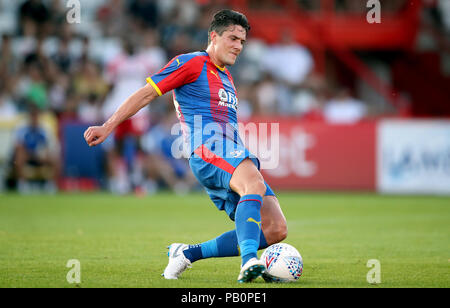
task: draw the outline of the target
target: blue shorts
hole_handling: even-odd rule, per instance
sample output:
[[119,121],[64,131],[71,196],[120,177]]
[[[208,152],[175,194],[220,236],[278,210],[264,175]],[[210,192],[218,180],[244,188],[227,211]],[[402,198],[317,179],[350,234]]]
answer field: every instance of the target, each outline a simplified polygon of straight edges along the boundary
[[[228,139],[217,139],[213,140],[209,140],[204,144],[197,148],[191,156],[189,162],[191,168],[193,173],[201,184],[205,187],[206,191],[215,205],[220,210],[224,210],[228,215],[233,222],[237,205],[240,199],[239,195],[230,189],[229,183],[233,173],[236,168],[241,162],[247,158],[252,160],[259,170],[260,166],[259,160],[253,155],[241,144]],[[265,196],[276,196],[267,183],[265,183],[267,188]]]

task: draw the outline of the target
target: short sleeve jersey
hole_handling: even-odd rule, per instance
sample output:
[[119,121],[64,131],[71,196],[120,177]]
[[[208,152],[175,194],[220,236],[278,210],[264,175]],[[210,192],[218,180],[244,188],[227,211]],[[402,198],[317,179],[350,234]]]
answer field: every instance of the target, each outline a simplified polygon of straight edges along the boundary
[[219,67],[212,62],[207,52],[202,51],[177,56],[157,73],[147,78],[147,82],[152,85],[160,96],[172,90],[175,109],[182,128],[185,140],[190,147],[190,154],[207,139],[213,135],[240,141],[238,136],[237,113],[238,99],[232,77],[228,70],[224,67]]

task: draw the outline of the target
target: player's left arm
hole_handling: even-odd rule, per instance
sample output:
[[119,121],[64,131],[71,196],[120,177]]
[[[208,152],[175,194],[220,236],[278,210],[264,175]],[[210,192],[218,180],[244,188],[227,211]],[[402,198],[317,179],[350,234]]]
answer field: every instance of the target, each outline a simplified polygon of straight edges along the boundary
[[159,96],[153,86],[148,84],[138,90],[127,99],[115,112],[102,126],[92,126],[87,129],[84,134],[84,138],[89,146],[94,146],[103,142],[114,130],[118,125],[135,114],[141,109],[148,105],[154,99]]

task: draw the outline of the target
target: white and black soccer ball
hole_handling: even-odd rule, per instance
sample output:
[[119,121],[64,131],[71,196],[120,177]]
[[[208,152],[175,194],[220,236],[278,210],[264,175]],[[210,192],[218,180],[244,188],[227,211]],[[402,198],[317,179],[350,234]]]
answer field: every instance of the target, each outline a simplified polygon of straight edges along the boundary
[[263,277],[266,281],[285,282],[290,282],[297,281],[303,273],[303,261],[301,256],[297,249],[290,245],[285,243],[278,243],[270,246],[265,250],[261,256],[261,260],[266,264],[266,271]]

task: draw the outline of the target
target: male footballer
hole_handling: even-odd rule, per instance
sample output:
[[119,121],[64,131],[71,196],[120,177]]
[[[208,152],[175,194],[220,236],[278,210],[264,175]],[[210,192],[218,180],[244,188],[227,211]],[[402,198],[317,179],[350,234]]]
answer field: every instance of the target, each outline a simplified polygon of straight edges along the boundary
[[271,278],[265,274],[265,264],[257,258],[257,251],[284,240],[287,235],[286,221],[275,194],[265,181],[259,170],[259,161],[245,147],[238,134],[237,115],[238,98],[233,80],[226,66],[233,65],[243,48],[250,27],[245,15],[231,10],[221,10],[215,14],[208,30],[208,45],[206,50],[177,56],[156,74],[147,78],[147,84],[129,97],[103,125],[90,127],[83,133],[88,146],[94,146],[103,142],[119,124],[132,116],[156,98],[172,90],[175,108],[182,128],[186,143],[190,148],[189,164],[198,181],[204,186],[211,199],[219,210],[224,210],[235,223],[235,229],[206,242],[195,245],[176,243],[169,245],[169,262],[163,274],[166,279],[176,279],[197,260],[215,257],[225,257],[241,255],[242,259],[238,282],[250,282],[262,275],[267,282]]

